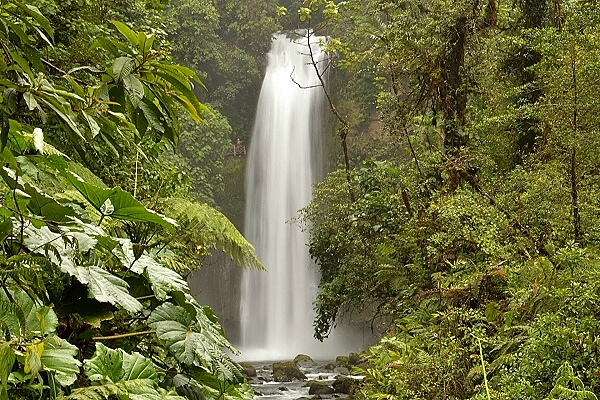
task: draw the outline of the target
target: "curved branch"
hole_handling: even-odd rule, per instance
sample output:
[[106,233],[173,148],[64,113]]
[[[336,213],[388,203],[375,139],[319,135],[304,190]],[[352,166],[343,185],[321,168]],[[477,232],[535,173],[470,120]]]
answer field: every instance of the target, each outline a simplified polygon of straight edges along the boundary
[[310,28],[306,35],[311,63],[329,104],[331,111],[340,123],[337,133],[341,141],[345,164],[346,178],[349,185],[349,189],[351,198],[354,202],[354,198],[350,184],[350,166],[347,142],[347,137],[350,127],[348,121],[340,114],[335,105],[330,92],[323,77],[324,73],[329,67],[325,68],[323,72],[319,71],[318,64],[314,57],[314,53],[311,46],[310,39],[312,35]]

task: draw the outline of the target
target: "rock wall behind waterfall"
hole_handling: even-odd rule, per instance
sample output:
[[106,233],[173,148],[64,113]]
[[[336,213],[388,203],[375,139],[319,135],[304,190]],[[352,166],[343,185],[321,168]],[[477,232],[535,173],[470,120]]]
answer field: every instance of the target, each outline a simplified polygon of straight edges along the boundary
[[239,313],[241,274],[241,269],[228,257],[222,253],[217,253],[205,261],[205,266],[200,270],[195,272],[189,276],[188,280],[192,294],[197,301],[202,305],[210,306],[218,317],[220,322],[224,329],[227,337],[232,342],[237,342],[239,339]]

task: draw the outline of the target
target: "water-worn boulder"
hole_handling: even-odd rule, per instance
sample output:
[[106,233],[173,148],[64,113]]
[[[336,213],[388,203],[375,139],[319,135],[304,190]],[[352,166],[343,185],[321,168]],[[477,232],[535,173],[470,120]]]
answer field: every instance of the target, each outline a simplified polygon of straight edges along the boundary
[[272,367],[273,371],[273,377],[275,381],[281,382],[297,380],[306,380],[307,378],[299,368],[293,361],[288,361],[284,362],[274,363]]
[[239,364],[242,368],[242,370],[243,374],[247,377],[256,377],[257,375],[256,369],[250,364],[246,362],[240,362]]
[[332,394],[334,393],[334,389],[326,384],[322,382],[311,380],[306,383],[306,386],[309,387],[309,394],[312,395],[327,395]]
[[360,385],[360,381],[356,379],[344,376],[337,376],[335,380],[332,384],[335,393],[338,393],[352,395]]
[[348,363],[353,366],[354,366],[358,365],[361,361],[361,358],[359,354],[357,353],[350,353],[348,359]]
[[336,366],[339,367],[348,367],[349,356],[337,356],[335,362],[336,360]]
[[293,360],[296,365],[301,368],[307,368],[316,366],[316,364],[310,356],[303,354],[298,354]]

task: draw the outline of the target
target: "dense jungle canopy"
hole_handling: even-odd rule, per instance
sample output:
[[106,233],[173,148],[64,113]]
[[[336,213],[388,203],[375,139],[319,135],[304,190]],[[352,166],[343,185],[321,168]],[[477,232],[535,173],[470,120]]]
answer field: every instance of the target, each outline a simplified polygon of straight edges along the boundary
[[243,159],[225,156],[237,138],[248,141],[265,58],[273,31],[300,28],[328,38],[322,44],[330,55],[327,80],[322,81],[332,109],[330,174],[316,187],[313,202],[298,214],[310,235],[309,249],[322,274],[314,325],[316,338],[325,338],[336,323],[365,322],[386,335],[369,351],[364,384],[354,395],[362,399],[592,399],[600,392],[600,148],[600,4],[595,0],[408,0],[287,1],[263,0],[0,0],[0,190],[0,399],[252,399],[252,394],[214,313],[191,297],[185,277],[214,249],[223,251],[243,267],[263,268],[238,230],[243,218]]

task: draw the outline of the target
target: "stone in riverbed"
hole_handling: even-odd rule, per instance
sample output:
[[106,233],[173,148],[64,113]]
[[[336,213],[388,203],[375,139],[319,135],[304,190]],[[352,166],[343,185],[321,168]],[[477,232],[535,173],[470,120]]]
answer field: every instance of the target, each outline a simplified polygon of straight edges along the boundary
[[350,365],[355,366],[361,363],[362,360],[359,354],[357,353],[350,353],[348,358],[348,362]]
[[305,368],[312,367],[316,366],[316,364],[312,359],[310,356],[303,354],[298,354],[293,360],[296,365],[301,368]]
[[312,395],[327,395],[332,394],[334,393],[334,389],[326,384],[322,382],[311,380],[306,383],[306,386],[309,387],[309,394]]
[[273,376],[274,380],[278,382],[282,382],[298,380],[306,380],[307,378],[293,361],[286,361],[286,362],[273,363]]
[[336,366],[339,367],[348,367],[348,363],[349,357],[347,356],[337,356],[335,362],[336,360]]
[[337,376],[335,380],[332,384],[335,393],[339,393],[351,395],[357,390],[360,385],[360,381],[356,379],[344,376]]
[[250,364],[246,362],[240,362],[239,364],[242,368],[242,370],[243,374],[247,377],[256,377],[257,375],[256,369]]

